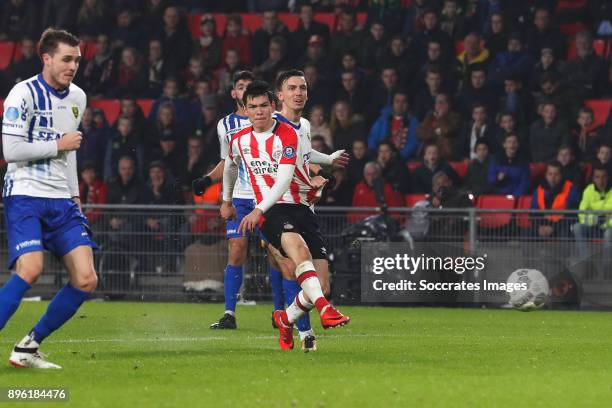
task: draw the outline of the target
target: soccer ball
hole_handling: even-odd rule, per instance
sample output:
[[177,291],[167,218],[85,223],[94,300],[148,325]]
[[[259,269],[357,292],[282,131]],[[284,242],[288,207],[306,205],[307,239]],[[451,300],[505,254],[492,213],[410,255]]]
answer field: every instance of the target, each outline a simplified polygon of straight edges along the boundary
[[533,269],[518,269],[511,274],[506,282],[509,284],[526,283],[528,289],[522,290],[516,290],[509,293],[509,302],[513,308],[522,311],[528,311],[537,310],[547,303],[550,289],[547,279],[540,271]]

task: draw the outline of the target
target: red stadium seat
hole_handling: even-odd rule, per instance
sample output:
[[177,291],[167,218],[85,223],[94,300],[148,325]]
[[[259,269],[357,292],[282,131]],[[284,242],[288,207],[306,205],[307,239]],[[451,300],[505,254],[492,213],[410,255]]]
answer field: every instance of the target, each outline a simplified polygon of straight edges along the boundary
[[405,196],[404,194],[404,199],[406,208],[413,208],[416,203],[423,200],[427,199],[428,195],[426,194],[406,194]]
[[[531,228],[531,221],[529,217],[529,214],[525,213],[521,213],[516,215],[516,223],[519,228]],[[531,209],[531,204],[532,196],[520,196],[517,202],[516,209]]]
[[586,30],[588,27],[583,24],[584,23],[577,22],[579,23],[573,23],[563,24],[560,26],[560,30],[565,36],[569,37],[573,37],[579,32]]
[[449,164],[457,174],[462,181],[464,179],[468,169],[469,164],[469,160],[465,160],[463,161],[453,161],[449,162]]
[[329,28],[331,32],[335,31],[336,25],[336,15],[333,13],[316,13],[313,18],[315,21],[328,25]]
[[3,115],[4,103],[4,99],[0,99],[0,116]]
[[154,100],[152,99],[139,99],[141,100],[137,100],[138,105],[139,105],[143,112],[144,116],[144,117],[148,117],[150,113]]
[[298,15],[293,13],[283,12],[284,13],[279,13],[278,16],[279,20],[284,23],[287,27],[289,31],[293,32],[294,31],[298,28],[299,22],[299,17]]
[[[516,198],[508,195],[483,195],[478,198],[477,203],[477,208],[482,209],[514,209],[516,202]],[[505,226],[509,224],[512,217],[512,213],[481,213],[480,216],[479,226],[486,228],[497,228]]]
[[262,16],[256,13],[241,13],[242,21],[242,26],[252,34],[261,27],[262,23]]
[[[605,58],[606,54],[606,41],[599,39],[595,39],[592,44],[593,48],[597,55]],[[576,42],[573,40],[569,42],[567,56],[567,60],[575,59],[577,56]]]
[[587,0],[560,0],[556,2],[556,6],[555,8],[557,13],[561,11],[571,11],[584,8],[587,4]]
[[2,70],[9,66],[12,60],[13,54],[15,47],[15,42],[0,42],[0,70]]
[[612,107],[612,99],[602,99],[600,100],[586,100],[585,105],[589,107],[593,110],[594,114],[594,122],[593,126],[600,126],[605,124],[609,114]]
[[413,173],[417,168],[421,167],[422,163],[421,161],[408,161],[406,164],[408,169],[410,173]]
[[592,181],[593,167],[592,163],[588,162],[585,162],[583,166],[583,173],[585,177],[584,182],[585,180],[586,185],[590,184]]
[[109,124],[114,124],[120,112],[120,102],[115,99],[93,99],[88,102],[91,107],[100,109],[104,112],[106,119]]
[[532,183],[534,185],[540,182],[540,181],[543,177],[546,171],[546,163],[539,162],[537,163],[530,163],[530,179]]
[[94,56],[96,52],[97,47],[97,43],[94,41],[90,41],[85,43],[85,50],[83,55],[82,55],[84,59],[89,61],[89,60],[93,59]]

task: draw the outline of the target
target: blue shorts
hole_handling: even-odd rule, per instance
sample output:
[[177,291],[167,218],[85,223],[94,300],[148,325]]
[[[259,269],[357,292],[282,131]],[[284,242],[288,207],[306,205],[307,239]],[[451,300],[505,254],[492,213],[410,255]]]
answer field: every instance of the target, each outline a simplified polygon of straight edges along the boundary
[[[227,221],[226,226],[226,235],[227,239],[237,238],[244,237],[249,237],[250,233],[247,231],[243,231],[240,235],[237,231],[239,226],[242,219],[252,212],[255,207],[254,200],[250,199],[234,198],[233,197],[232,202],[236,210],[236,218],[231,220]],[[257,235],[266,242],[258,226],[255,231]]]
[[71,199],[64,199],[44,198],[25,196],[9,196],[4,199],[5,222],[7,230],[9,255],[8,268],[12,268],[20,255],[30,252],[48,250],[60,259],[65,255],[78,246],[86,245],[96,249],[97,246],[91,237],[91,232],[86,218],[80,211],[77,204]]

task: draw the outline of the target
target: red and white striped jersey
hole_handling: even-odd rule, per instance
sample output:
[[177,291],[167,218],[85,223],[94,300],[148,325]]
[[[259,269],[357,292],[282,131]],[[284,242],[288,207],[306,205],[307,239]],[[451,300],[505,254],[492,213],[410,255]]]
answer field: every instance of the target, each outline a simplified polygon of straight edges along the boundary
[[309,159],[310,151],[304,148],[296,131],[289,125],[276,121],[274,126],[268,131],[261,133],[255,132],[252,126],[247,127],[234,135],[231,140],[229,152],[230,160],[238,156],[244,164],[252,186],[256,202],[259,204],[270,190],[276,181],[278,164],[292,164],[296,166],[289,189],[282,196],[278,203],[302,204],[310,207],[320,194],[320,190],[313,187],[310,182],[309,167]]

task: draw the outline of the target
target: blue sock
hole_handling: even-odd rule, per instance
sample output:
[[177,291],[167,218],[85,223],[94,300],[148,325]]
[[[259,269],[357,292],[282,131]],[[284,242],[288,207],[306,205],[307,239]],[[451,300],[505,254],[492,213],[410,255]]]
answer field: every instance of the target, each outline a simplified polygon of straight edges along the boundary
[[54,296],[49,305],[46,312],[35,326],[31,333],[34,340],[40,344],[45,338],[58,329],[73,316],[84,301],[86,300],[90,293],[77,289],[69,283]]
[[270,266],[268,266],[270,282],[272,290],[273,299],[274,305],[274,310],[283,310],[285,305],[285,300],[283,296],[283,280],[281,272],[275,269]]
[[[293,281],[285,279],[283,279],[283,285],[285,296],[285,300],[288,306],[294,301],[299,292],[300,292],[301,288],[297,281]],[[299,331],[307,331],[311,329],[309,314],[307,313],[299,319],[296,323]]]
[[236,308],[237,298],[242,284],[243,278],[243,270],[242,266],[234,266],[228,264],[225,271],[224,278],[224,286],[225,306],[225,310],[235,312]]
[[8,321],[18,308],[21,301],[24,295],[32,286],[16,274],[13,274],[0,290],[0,330],[2,330]]

